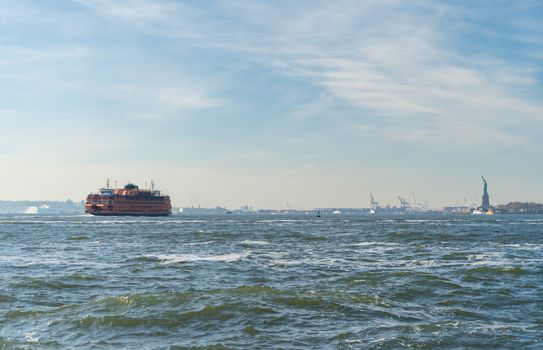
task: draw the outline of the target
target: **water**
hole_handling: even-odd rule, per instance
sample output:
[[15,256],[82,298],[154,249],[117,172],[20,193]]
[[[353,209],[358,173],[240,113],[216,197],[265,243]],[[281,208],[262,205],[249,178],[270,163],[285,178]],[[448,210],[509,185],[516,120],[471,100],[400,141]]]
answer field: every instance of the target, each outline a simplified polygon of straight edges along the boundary
[[411,349],[540,349],[543,343],[543,216],[506,216],[480,217],[458,216],[405,216],[315,217],[241,216],[142,218],[103,218],[83,216],[4,216],[0,220],[0,349]]

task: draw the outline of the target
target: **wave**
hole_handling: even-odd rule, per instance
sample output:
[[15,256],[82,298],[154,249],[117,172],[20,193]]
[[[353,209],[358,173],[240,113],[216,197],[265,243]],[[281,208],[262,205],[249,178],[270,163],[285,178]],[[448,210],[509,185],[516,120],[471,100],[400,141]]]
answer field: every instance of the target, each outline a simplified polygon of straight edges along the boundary
[[44,259],[36,257],[18,256],[13,256],[5,255],[0,257],[0,261],[13,264],[18,263],[17,267],[18,266],[23,266],[44,265],[69,265],[70,263],[69,261],[61,259]]
[[83,285],[63,282],[55,279],[50,280],[41,278],[32,278],[26,280],[22,282],[14,283],[13,286],[17,288],[28,289],[37,289],[35,288],[44,289],[60,290],[67,289],[76,289],[84,287]]
[[375,306],[385,307],[389,307],[392,305],[388,302],[387,302],[385,298],[375,294],[356,294],[351,296],[351,300],[355,303],[368,305]]
[[254,240],[243,240],[245,241],[241,241],[240,244],[245,245],[257,246],[262,245],[269,245],[270,243],[266,241]]
[[38,347],[41,349],[42,347],[54,349],[62,348],[59,342],[55,340],[42,341],[38,338],[35,338],[35,332],[25,334],[25,341],[22,341],[14,339],[5,339],[0,337],[0,349],[34,349]]
[[281,258],[275,258],[270,261],[267,265],[274,266],[296,266],[301,265],[320,266],[324,266],[329,267],[339,265],[343,265],[351,263],[350,261],[340,258],[332,258],[334,257],[326,258],[320,258],[322,259],[315,258],[289,259],[279,257]]
[[[95,275],[79,273],[70,274],[46,278],[46,277],[27,278],[27,277],[17,282],[12,283],[11,286],[23,290],[45,289],[56,290],[75,290],[98,286],[102,285],[102,282],[108,280],[107,276],[97,274]],[[0,303],[2,300],[2,295],[0,295]]]
[[266,223],[278,223],[276,222],[283,223],[302,222],[306,222],[309,220],[305,220],[287,219],[266,219],[262,220],[258,220],[257,222]]
[[273,313],[273,310],[256,306],[250,306],[241,302],[228,302],[214,305],[206,305],[199,308],[186,311],[162,310],[153,310],[157,313],[138,316],[132,316],[126,313],[121,313],[101,316],[95,315],[87,315],[82,318],[75,320],[75,323],[82,328],[128,328],[153,327],[161,327],[169,329],[187,325],[187,323],[197,320],[213,321],[211,320],[226,321],[231,319],[233,314],[242,313],[252,315],[267,313]]
[[158,259],[161,263],[166,264],[170,264],[188,262],[208,261],[211,262],[235,262],[247,257],[250,255],[250,252],[246,252],[244,253],[233,253],[218,255],[207,255],[185,254],[166,254],[146,255],[146,257]]
[[71,236],[66,239],[68,240],[77,241],[82,240],[86,240],[90,238],[88,236],[80,235],[73,235],[75,236]]
[[188,246],[201,245],[206,245],[211,244],[216,242],[214,241],[206,241],[202,242],[197,242],[185,243],[184,245]]
[[207,290],[167,291],[159,293],[141,293],[106,297],[91,303],[102,306],[109,310],[113,310],[117,307],[143,308],[147,308],[151,306],[164,304],[179,305],[190,302],[193,300],[209,296],[225,295],[235,297],[242,297],[254,295],[271,296],[279,296],[288,292],[271,287],[260,285],[248,286],[244,285],[233,288],[215,289]]
[[[212,344],[214,345],[196,346],[186,346],[174,345],[170,347],[170,350],[227,350],[231,349],[226,347],[221,344]],[[247,331],[246,331],[248,334],[253,335]]]
[[0,303],[15,301],[16,299],[15,297],[7,295],[1,294],[0,295]]
[[144,308],[156,305],[167,304],[179,305],[189,301],[201,295],[202,294],[194,291],[186,291],[184,292],[166,292],[155,294],[148,293],[125,295],[106,297],[98,301],[97,304],[104,306],[109,310],[113,310],[118,307],[123,307],[121,308],[129,307],[133,308],[144,307]]
[[234,288],[217,290],[230,295],[242,295],[253,294],[274,295],[278,295],[286,293],[285,291],[271,287],[261,285],[247,286],[243,285],[245,286],[241,286]]
[[52,225],[65,224],[69,224],[74,223],[73,221],[59,220],[0,220],[0,224],[25,225],[33,225],[37,224],[41,225],[48,224]]
[[524,275],[529,273],[527,270],[519,266],[504,266],[486,265],[488,266],[483,266],[467,269],[469,270],[464,271],[464,274],[471,275],[483,275],[487,274],[496,275]]
[[397,247],[401,246],[399,243],[382,241],[363,241],[361,242],[360,242],[345,244],[345,246],[363,246],[361,247],[370,246],[382,246],[393,247]]
[[51,311],[39,310],[10,310],[4,314],[4,317],[8,319],[27,318],[35,317],[51,313]]

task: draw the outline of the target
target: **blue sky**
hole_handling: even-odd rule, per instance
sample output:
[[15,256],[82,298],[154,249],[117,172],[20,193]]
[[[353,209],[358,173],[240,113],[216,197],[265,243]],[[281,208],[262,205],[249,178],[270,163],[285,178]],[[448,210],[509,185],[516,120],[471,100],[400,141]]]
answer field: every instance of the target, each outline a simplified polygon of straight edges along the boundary
[[492,202],[543,201],[541,181],[543,147],[543,3],[539,1],[249,1],[93,0],[56,1],[0,0],[0,123],[1,199],[80,199],[103,184],[106,178],[143,183],[151,178],[179,204],[270,207],[368,206],[370,189],[382,203],[396,204],[396,194],[408,197],[413,193],[433,206],[474,201],[481,193],[480,174],[488,177]]

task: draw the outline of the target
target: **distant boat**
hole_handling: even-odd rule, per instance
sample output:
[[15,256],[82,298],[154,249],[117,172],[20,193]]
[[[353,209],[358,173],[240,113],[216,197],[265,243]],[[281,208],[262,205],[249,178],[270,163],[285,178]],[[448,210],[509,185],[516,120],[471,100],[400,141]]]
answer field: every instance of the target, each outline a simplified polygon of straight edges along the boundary
[[320,210],[318,210],[316,215],[319,219],[321,217]]
[[370,209],[369,214],[374,214],[377,212],[373,209]]
[[472,211],[472,215],[494,215],[495,213],[493,209],[489,209],[488,211],[483,211],[479,209],[475,209]]
[[39,211],[38,207],[34,206],[30,206],[25,209],[24,214],[38,214],[39,212]]

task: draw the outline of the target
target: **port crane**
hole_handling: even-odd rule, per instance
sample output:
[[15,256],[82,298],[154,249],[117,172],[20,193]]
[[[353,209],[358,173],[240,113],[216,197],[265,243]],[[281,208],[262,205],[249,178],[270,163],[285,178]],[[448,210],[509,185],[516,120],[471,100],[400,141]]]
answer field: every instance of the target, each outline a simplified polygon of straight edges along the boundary
[[411,204],[406,200],[402,197],[398,195],[399,196],[397,196],[400,202],[400,207],[402,210],[409,211],[411,208]]
[[379,202],[377,202],[373,196],[372,191],[370,191],[370,213],[376,213],[376,212],[379,207]]
[[418,212],[423,212],[429,210],[429,206],[428,201],[421,202],[417,202],[415,198],[415,194],[413,192],[412,194],[412,210]]

